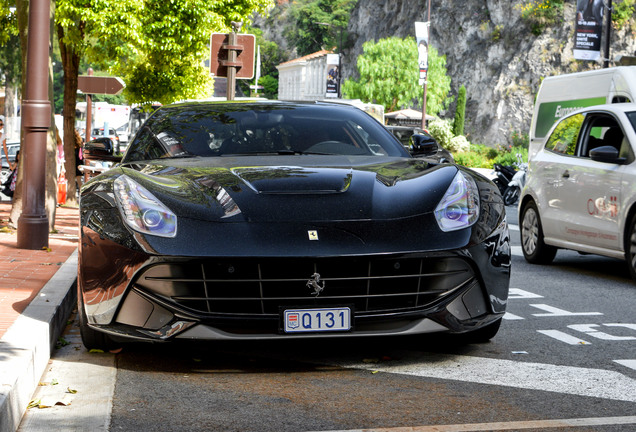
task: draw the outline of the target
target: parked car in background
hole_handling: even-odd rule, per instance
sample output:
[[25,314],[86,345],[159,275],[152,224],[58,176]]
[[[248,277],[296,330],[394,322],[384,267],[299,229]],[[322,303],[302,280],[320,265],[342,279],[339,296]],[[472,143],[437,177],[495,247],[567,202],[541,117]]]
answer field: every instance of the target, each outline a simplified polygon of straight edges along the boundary
[[[386,125],[386,129],[390,131],[407,150],[415,157],[424,157],[431,158],[440,162],[447,162],[454,163],[454,159],[451,153],[438,144],[436,140],[426,131],[420,128],[411,126]],[[414,148],[414,143],[412,137],[415,135],[421,135],[417,143],[421,146],[427,146],[427,151],[419,151]]]
[[100,137],[90,141],[84,145],[84,152],[88,154],[98,154],[104,156],[114,156],[120,153],[119,147],[119,143],[110,137]]
[[636,104],[622,103],[596,106],[576,111],[558,121],[548,133],[546,142],[530,162],[526,186],[522,193],[519,206],[519,222],[523,253],[527,261],[534,263],[551,263],[559,247],[626,260],[631,275],[636,279]]
[[91,134],[89,141],[102,137],[106,136],[112,139],[116,143],[116,147],[118,154],[120,149],[120,140],[119,136],[117,132],[114,128],[109,127],[109,133],[106,135],[103,127],[99,128],[93,128]]
[[9,162],[14,163],[16,158],[16,154],[20,149],[20,141],[15,142],[6,142],[9,159],[7,161],[4,150],[0,144],[1,164],[0,184],[4,183],[6,179],[7,179],[11,172]]
[[119,139],[122,149],[126,147],[128,145],[129,139],[129,134],[128,130],[129,124],[128,122],[121,126],[116,129],[116,132],[119,138]]
[[232,340],[407,335],[437,332],[459,334],[467,341],[483,341],[495,337],[504,314],[508,296],[511,258],[505,207],[494,183],[465,167],[412,157],[378,121],[354,106],[324,102],[236,101],[187,103],[159,107],[136,134],[120,164],[88,181],[81,189],[78,285],[78,314],[83,342],[87,348],[107,348],[126,340],[161,342],[182,339]]

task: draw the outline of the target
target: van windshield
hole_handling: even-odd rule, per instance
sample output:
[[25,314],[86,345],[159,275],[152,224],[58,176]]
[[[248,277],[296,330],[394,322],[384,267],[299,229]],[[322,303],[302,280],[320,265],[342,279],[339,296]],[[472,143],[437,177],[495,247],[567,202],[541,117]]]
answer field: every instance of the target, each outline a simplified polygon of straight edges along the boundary
[[634,112],[627,112],[626,114],[628,118],[629,119],[633,129],[636,131],[636,111]]

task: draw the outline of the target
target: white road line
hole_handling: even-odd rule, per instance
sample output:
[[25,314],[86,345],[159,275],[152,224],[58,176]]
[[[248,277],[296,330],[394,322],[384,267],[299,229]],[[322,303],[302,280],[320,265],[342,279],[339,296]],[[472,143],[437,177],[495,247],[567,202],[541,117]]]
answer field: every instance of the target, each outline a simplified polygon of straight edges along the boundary
[[509,224],[508,226],[510,231],[517,231],[518,233],[519,229],[519,226],[515,224]]
[[626,416],[624,417],[576,418],[572,419],[545,420],[502,422],[466,424],[424,426],[386,428],[345,430],[329,431],[327,432],[464,432],[495,431],[552,428],[577,427],[636,424],[636,416]]
[[569,316],[594,316],[603,315],[603,313],[597,312],[571,312],[558,308],[544,304],[531,304],[530,306],[546,311],[547,313],[536,314],[532,314],[533,316],[542,317],[556,317]]
[[614,362],[615,362],[629,368],[636,370],[636,360],[614,360]]
[[508,299],[520,299],[539,298],[543,298],[543,296],[538,294],[537,294],[517,288],[510,288],[509,290],[509,294]]
[[510,246],[511,252],[512,255],[519,256],[523,256],[522,246]]
[[506,312],[503,317],[504,320],[524,320],[524,318],[520,316],[512,314],[513,313]]
[[571,345],[591,345],[591,343],[581,339],[575,337],[563,332],[556,330],[538,330],[538,332],[553,338]]
[[551,392],[632,402],[636,402],[636,380],[617,372],[605,370],[488,358],[465,356],[454,356],[450,357],[446,354],[427,353],[407,360],[396,360],[373,363],[346,363],[337,365],[348,368],[459,381]]

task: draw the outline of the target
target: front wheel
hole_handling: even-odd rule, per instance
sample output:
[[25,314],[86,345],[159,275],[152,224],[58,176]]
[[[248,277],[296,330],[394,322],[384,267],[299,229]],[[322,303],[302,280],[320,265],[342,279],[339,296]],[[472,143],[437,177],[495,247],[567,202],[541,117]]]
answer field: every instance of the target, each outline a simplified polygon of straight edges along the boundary
[[509,205],[514,205],[517,201],[520,195],[520,188],[517,186],[508,186],[504,192],[503,197],[504,204],[508,206]]
[[538,210],[534,202],[530,201],[524,207],[522,211],[520,230],[522,249],[525,258],[529,263],[538,264],[548,264],[552,262],[557,252],[557,248],[545,244],[543,231]]
[[630,274],[633,279],[636,280],[636,215],[632,216],[632,217],[628,226],[629,231],[626,239],[625,250],[625,256]]
[[117,345],[113,339],[107,334],[92,329],[88,324],[88,320],[85,311],[81,293],[78,293],[78,318],[81,336],[83,343],[88,350],[96,349],[100,350],[107,351],[117,348]]

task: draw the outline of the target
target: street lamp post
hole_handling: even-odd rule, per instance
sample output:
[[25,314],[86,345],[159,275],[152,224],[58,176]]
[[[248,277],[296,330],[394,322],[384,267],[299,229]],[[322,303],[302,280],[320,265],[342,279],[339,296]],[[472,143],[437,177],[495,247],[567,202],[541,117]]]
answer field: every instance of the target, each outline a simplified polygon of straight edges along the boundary
[[[426,130],[426,114],[427,92],[427,85],[428,77],[427,76],[423,86],[423,102],[422,113],[421,128]],[[427,11],[427,21],[429,24],[428,43],[430,47],[431,33],[430,28],[431,4],[431,0],[428,0]],[[428,75],[428,69],[426,74]]]
[[22,101],[22,129],[24,134],[23,169],[23,201],[22,212],[18,220],[17,241],[18,248],[35,250],[48,247],[49,222],[45,207],[46,149],[47,135],[51,125],[51,107],[48,97],[50,6],[49,0],[31,0],[29,7],[28,38],[25,97]]

